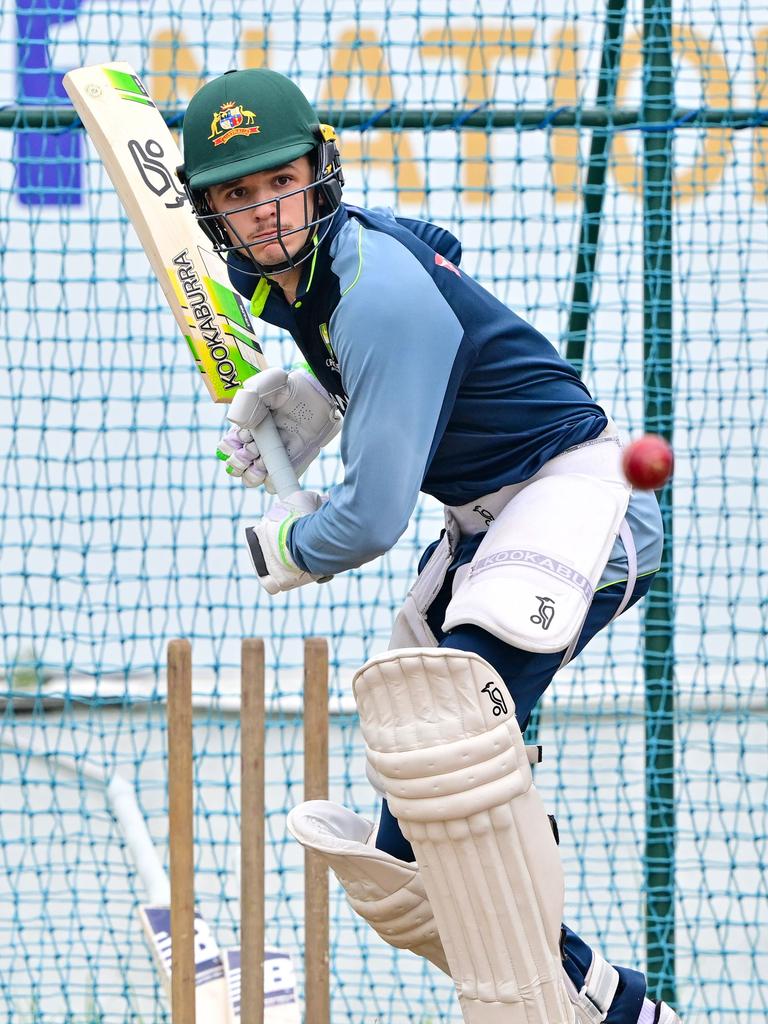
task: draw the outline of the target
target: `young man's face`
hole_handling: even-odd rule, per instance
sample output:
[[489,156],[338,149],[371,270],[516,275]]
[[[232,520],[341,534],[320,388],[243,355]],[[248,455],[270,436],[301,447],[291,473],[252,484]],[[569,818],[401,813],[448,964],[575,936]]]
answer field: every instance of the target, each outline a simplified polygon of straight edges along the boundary
[[[227,215],[224,223],[233,244],[239,247],[246,243],[255,261],[263,266],[278,265],[286,261],[286,251],[289,257],[296,255],[307,240],[311,229],[304,230],[306,222],[313,219],[314,197],[305,198],[305,193],[290,194],[311,184],[314,178],[311,163],[306,155],[280,167],[257,172],[232,181],[210,187],[208,191],[209,204],[214,212]],[[278,241],[278,206],[279,210],[279,229],[282,242]]]

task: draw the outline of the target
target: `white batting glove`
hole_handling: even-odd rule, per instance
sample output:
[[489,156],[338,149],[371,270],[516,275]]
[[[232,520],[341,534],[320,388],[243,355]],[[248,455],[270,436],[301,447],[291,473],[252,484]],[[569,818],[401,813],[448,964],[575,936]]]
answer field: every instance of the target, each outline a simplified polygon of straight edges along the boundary
[[[232,427],[219,441],[216,454],[219,459],[225,462],[227,473],[232,476],[241,478],[243,484],[248,487],[257,487],[265,483],[266,477],[265,467],[260,457],[259,451],[250,431],[244,428]],[[269,480],[267,484],[270,493],[274,493]],[[254,463],[258,463],[253,469]]]
[[250,429],[259,425],[268,411],[273,414],[275,423],[297,477],[302,475],[321,450],[341,430],[341,417],[335,404],[318,380],[306,368],[298,367],[289,372],[275,366],[248,379],[232,400],[227,417],[235,425],[220,441],[216,456],[225,461],[228,474],[241,478],[244,485],[253,487],[264,484],[270,493],[276,493]]
[[256,525],[245,529],[246,540],[259,583],[272,595],[317,581],[323,582],[331,577],[322,577],[302,570],[293,562],[288,545],[288,534],[293,523],[302,516],[314,511],[322,505],[325,499],[314,491],[300,491],[301,506],[280,501],[273,503],[266,515],[259,520]]

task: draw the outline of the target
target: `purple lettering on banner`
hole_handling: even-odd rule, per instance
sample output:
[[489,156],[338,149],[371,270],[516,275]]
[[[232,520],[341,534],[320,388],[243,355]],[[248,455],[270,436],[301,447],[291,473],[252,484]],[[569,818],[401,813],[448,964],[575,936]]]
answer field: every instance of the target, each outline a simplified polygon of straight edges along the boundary
[[546,574],[560,578],[575,589],[581,592],[589,604],[593,596],[593,589],[588,579],[574,568],[539,552],[521,549],[506,549],[494,553],[473,563],[469,574],[473,577],[483,572],[502,567],[518,564],[532,566]]
[[[82,133],[76,129],[63,129],[45,132],[19,129],[14,134],[14,157],[17,195],[20,202],[26,205],[78,205],[82,199]],[[49,32],[51,27],[76,19],[82,0],[17,0],[17,102],[21,105],[47,106],[70,103],[61,82],[64,72],[56,72],[50,67]]]

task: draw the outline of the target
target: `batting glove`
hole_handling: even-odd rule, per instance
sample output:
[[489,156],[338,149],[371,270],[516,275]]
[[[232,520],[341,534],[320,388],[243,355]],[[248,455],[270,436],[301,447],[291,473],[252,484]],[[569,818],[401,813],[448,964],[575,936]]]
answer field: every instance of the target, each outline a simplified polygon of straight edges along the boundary
[[302,516],[314,511],[322,505],[325,499],[313,491],[301,491],[302,507],[281,501],[275,502],[255,526],[246,528],[245,535],[252,561],[259,583],[272,595],[299,587],[311,582],[323,582],[331,578],[313,574],[300,569],[292,559],[288,545],[288,536],[293,523]]
[[273,414],[275,423],[297,477],[302,475],[321,450],[341,429],[341,418],[335,403],[312,373],[301,366],[288,372],[275,366],[248,379],[234,397],[227,415],[234,426],[219,442],[217,456],[225,462],[229,474],[240,478],[247,487],[264,485],[271,494],[275,492],[257,445],[250,429],[257,426],[269,411]]

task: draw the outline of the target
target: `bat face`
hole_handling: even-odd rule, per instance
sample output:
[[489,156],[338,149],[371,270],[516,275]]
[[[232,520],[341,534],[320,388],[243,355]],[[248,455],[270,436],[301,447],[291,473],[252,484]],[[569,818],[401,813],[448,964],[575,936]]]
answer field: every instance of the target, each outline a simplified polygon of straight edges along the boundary
[[[213,1024],[227,1024],[229,1014],[227,984],[221,952],[205,920],[196,911],[195,918],[195,992],[196,1016],[198,1021]],[[166,906],[145,906],[140,908],[140,914],[145,933],[158,966],[167,994],[171,992],[171,962],[170,908]]]
[[[281,950],[266,948],[264,952],[264,1024],[300,1024],[301,1020],[300,1008],[296,996],[296,985],[293,965],[290,955]],[[224,968],[227,979],[230,1001],[230,1024],[240,1024],[241,1019],[240,995],[241,991],[241,958],[239,948],[223,950]]]
[[64,76],[64,86],[109,175],[163,289],[164,294],[211,395],[215,402],[229,402],[243,382],[266,365],[249,313],[241,297],[230,285],[225,265],[197,223],[175,170],[183,162],[176,142],[138,76],[127,63],[117,62],[73,70]]
[[[197,1020],[206,1024],[240,1024],[241,958],[239,948],[220,949],[205,920],[196,911],[195,918],[195,999]],[[300,1009],[296,996],[296,983],[292,960],[289,954],[281,950],[266,948],[264,952],[264,1024],[300,1024]],[[166,906],[141,906],[140,911],[141,921],[168,995],[171,987],[171,962],[170,908]]]

